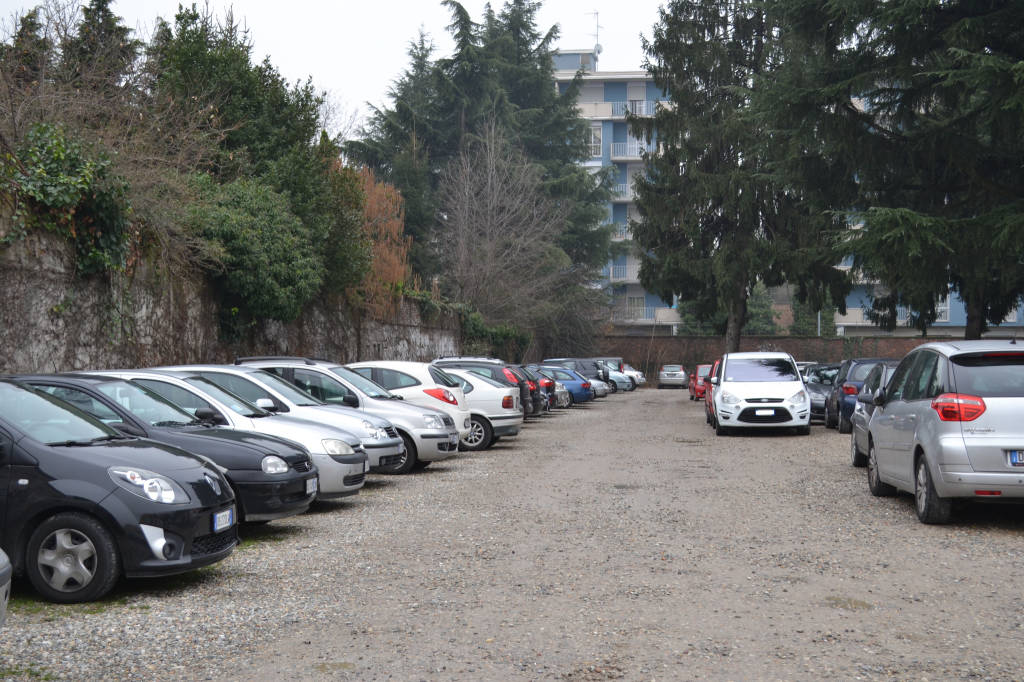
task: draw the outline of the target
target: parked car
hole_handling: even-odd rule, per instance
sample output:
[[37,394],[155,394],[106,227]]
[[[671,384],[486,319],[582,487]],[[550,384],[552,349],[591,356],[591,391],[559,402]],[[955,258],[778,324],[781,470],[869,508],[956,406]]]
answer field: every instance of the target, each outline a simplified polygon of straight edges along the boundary
[[572,398],[566,386],[561,381],[555,381],[555,407],[560,408],[564,408],[569,407],[572,403]]
[[667,364],[660,366],[657,387],[660,389],[666,387],[688,388],[689,380],[685,368],[682,364]]
[[205,423],[226,426],[234,429],[273,435],[297,442],[309,452],[318,471],[319,478],[317,499],[331,499],[356,494],[363,484],[368,463],[360,438],[352,433],[317,422],[265,410],[205,378],[190,372],[173,372],[157,370],[116,370],[93,373],[123,378],[146,387]]
[[721,381],[720,371],[721,363],[720,357],[712,365],[709,375],[705,380],[705,399],[704,404],[705,410],[706,422],[714,428],[717,428],[717,422],[714,409],[715,404],[713,399],[714,395],[715,384],[711,380],[716,377]]
[[315,498],[318,488],[318,473],[308,452],[297,443],[272,436],[204,425],[188,413],[145,387],[115,377],[83,374],[21,376],[18,380],[71,404],[121,433],[175,446],[192,453],[206,457],[220,467],[234,493],[240,522],[263,522],[300,514],[306,511]]
[[646,378],[643,372],[635,369],[629,363],[625,363],[623,371],[627,376],[631,377],[637,386],[644,385],[646,382]]
[[724,435],[736,428],[755,428],[772,427],[795,428],[800,435],[809,434],[810,399],[790,354],[777,352],[742,352],[725,354],[722,359],[718,375],[712,378],[716,435]]
[[[379,465],[381,458],[400,454],[403,446],[400,438],[394,437],[387,433],[387,422],[353,411],[345,413],[325,405],[274,375],[254,367],[197,365],[159,368],[194,376],[202,377],[262,408],[296,417],[334,428],[340,435],[346,431],[357,439],[354,445],[350,438],[338,437],[325,454],[312,453],[320,475],[319,499],[331,499],[357,494],[365,482],[365,476],[371,466]],[[368,451],[366,445],[381,443],[382,447]]]
[[602,362],[609,366],[609,369],[623,373],[624,373],[626,363],[624,361],[622,357],[616,356],[602,356],[593,358],[592,359]]
[[444,357],[436,359],[431,363],[443,368],[454,367],[470,370],[499,382],[520,387],[520,402],[524,411],[524,416],[533,415],[534,406],[527,380],[513,371],[510,364],[496,358],[468,356],[458,356],[456,357]]
[[634,379],[620,370],[619,367],[624,366],[624,363],[617,363],[607,359],[601,358],[592,358],[595,360],[608,371],[608,378],[607,382],[612,393],[620,390],[627,391],[632,391],[636,389],[637,385]]
[[840,368],[840,364],[819,364],[809,366],[803,370],[804,381],[811,399],[811,420],[825,420],[825,402],[834,385],[835,378]]
[[596,361],[591,359],[579,358],[551,358],[543,360],[543,364],[548,365],[559,365],[572,369],[581,375],[590,379],[594,379],[606,381],[608,377],[608,370]]
[[537,387],[537,396],[541,411],[545,412],[549,411],[554,405],[554,381],[542,375],[536,374],[534,371],[523,365],[515,365],[528,380],[530,382]]
[[235,499],[229,484],[212,462],[172,446],[124,435],[65,402],[23,384],[0,379],[0,470],[9,485],[2,500],[5,517],[0,529],[0,546],[10,559],[16,573],[25,572],[34,588],[47,600],[65,603],[91,601],[108,594],[120,576],[138,577],[169,575],[211,564],[226,558],[238,544]]
[[360,410],[387,420],[404,443],[404,451],[401,456],[386,461],[374,470],[392,474],[402,474],[427,467],[431,462],[442,461],[456,453],[458,445],[458,433],[453,419],[442,410],[405,401],[369,379],[340,364],[303,358],[239,358],[235,363],[257,367],[273,373],[327,404],[344,406]]
[[519,398],[519,388],[503,384],[466,369],[450,368],[447,372],[460,381],[471,415],[471,427],[469,435],[461,439],[462,449],[473,451],[487,449],[499,438],[518,435],[524,420]]
[[12,566],[6,553],[0,549],[0,629],[5,623],[10,594],[11,582],[13,571]]
[[471,425],[470,414],[459,382],[447,374],[442,368],[429,363],[405,361],[375,361],[353,363],[346,366],[412,403],[444,410],[453,420],[460,439],[468,435]]
[[602,398],[607,396],[611,391],[609,385],[604,381],[597,379],[589,379],[596,398]]
[[531,368],[540,373],[563,384],[569,393],[571,400],[570,404],[584,403],[593,400],[595,396],[590,380],[571,369],[561,366],[531,365]]
[[857,403],[851,417],[851,446],[850,453],[851,465],[855,467],[864,467],[867,463],[868,439],[868,424],[875,407],[873,400],[875,393],[880,389],[884,389],[899,363],[895,360],[889,360],[874,365],[869,372],[857,397]]
[[887,496],[901,490],[914,494],[917,516],[923,523],[944,523],[951,519],[954,499],[989,501],[1020,500],[1024,495],[1024,394],[1024,351],[1015,339],[928,343],[918,347],[901,360],[887,386],[873,395],[875,408],[868,425],[868,486],[874,496]]
[[688,388],[691,401],[705,398],[707,384],[706,380],[710,373],[712,368],[712,364],[698,364],[688,378]]
[[543,392],[541,386],[529,370],[525,369],[523,365],[510,365],[509,369],[526,382],[529,392],[532,409],[531,414],[536,416],[541,414],[549,409],[547,397]]
[[869,371],[875,364],[892,358],[852,358],[843,362],[835,378],[834,384],[825,401],[825,427],[830,428],[838,428],[839,433],[849,433],[851,428],[850,419],[852,415],[857,396]]

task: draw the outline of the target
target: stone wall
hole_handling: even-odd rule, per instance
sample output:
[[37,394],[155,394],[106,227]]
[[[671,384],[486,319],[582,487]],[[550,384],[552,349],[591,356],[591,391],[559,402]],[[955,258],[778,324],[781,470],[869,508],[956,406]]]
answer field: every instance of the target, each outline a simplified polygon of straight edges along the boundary
[[343,362],[371,359],[427,360],[460,352],[460,335],[457,317],[442,314],[426,322],[414,302],[404,301],[395,314],[385,321],[366,318],[337,301],[321,300],[309,305],[300,318],[287,324],[271,321],[254,326],[235,344],[221,340],[215,293],[203,276],[169,272],[147,263],[137,267],[130,277],[75,277],[72,254],[65,243],[47,234],[34,234],[0,250],[0,373],[47,372],[205,362],[230,362],[235,356],[283,354],[325,358]]
[[[741,338],[740,351],[776,350],[791,353],[797,361],[837,362],[850,357],[889,357],[900,358],[922,343],[940,338],[880,336],[876,337],[818,337],[774,336],[768,337],[749,336]],[[689,369],[696,364],[711,362],[725,351],[723,337],[681,336],[670,337],[606,336],[598,340],[599,355],[620,356],[649,377],[655,376],[661,364],[682,363]]]

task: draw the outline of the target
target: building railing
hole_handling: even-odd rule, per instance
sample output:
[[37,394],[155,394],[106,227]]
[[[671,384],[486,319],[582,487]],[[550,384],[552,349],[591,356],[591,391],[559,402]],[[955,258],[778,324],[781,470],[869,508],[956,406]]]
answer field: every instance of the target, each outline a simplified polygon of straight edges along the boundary
[[620,322],[653,321],[656,319],[656,308],[652,306],[621,306],[612,309],[612,320]]
[[656,102],[649,100],[630,100],[626,101],[612,102],[611,112],[613,117],[623,117],[628,113],[637,116],[653,116],[655,112]]
[[632,237],[628,224],[618,223],[613,224],[613,229],[611,237],[614,240],[624,240],[631,239]]
[[641,159],[643,153],[652,153],[655,149],[655,145],[645,143],[639,140],[632,139],[626,142],[620,142],[612,143],[611,156],[612,159]]
[[613,195],[613,200],[632,200],[635,198],[635,194],[632,188],[631,184],[615,184],[612,189]]
[[609,280],[612,282],[622,283],[623,282],[639,282],[639,264],[633,263],[631,264],[613,265],[611,269]]

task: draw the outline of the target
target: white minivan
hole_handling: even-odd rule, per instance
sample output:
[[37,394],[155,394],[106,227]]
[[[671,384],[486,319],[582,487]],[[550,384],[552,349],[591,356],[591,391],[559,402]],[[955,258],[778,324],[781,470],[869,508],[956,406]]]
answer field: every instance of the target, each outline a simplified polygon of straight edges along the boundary
[[792,356],[783,352],[738,352],[725,354],[715,376],[711,378],[717,435],[727,435],[732,429],[773,427],[794,428],[801,435],[810,434],[810,398]]

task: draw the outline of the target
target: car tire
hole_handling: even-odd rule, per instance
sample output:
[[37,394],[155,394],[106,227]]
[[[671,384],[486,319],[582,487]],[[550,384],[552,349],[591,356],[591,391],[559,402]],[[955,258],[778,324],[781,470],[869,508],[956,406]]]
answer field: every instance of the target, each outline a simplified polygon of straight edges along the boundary
[[714,423],[715,432],[717,436],[725,436],[730,434],[730,428],[723,425],[716,419]]
[[460,440],[460,449],[468,451],[480,451],[489,448],[492,442],[493,436],[493,429],[489,421],[484,417],[477,415],[471,415],[471,422],[470,431],[467,437]]
[[838,432],[842,434],[848,434],[852,432],[852,422],[848,419],[844,417],[840,414],[838,421]]
[[801,426],[796,428],[797,435],[805,436],[810,435],[811,429],[809,425],[805,426]]
[[824,409],[824,426],[827,428],[835,428],[831,418],[831,412],[829,408],[828,402],[826,401]]
[[405,457],[397,463],[379,468],[379,473],[393,475],[400,475],[409,473],[415,468],[418,461],[416,446],[411,437],[403,432],[399,432],[405,447]]
[[867,456],[861,453],[856,443],[856,436],[851,431],[850,463],[852,467],[862,468],[867,465]]
[[869,441],[869,450],[867,466],[867,474],[869,490],[874,497],[890,497],[896,494],[896,487],[881,481],[878,470],[877,459],[873,442]]
[[925,456],[921,455],[918,459],[915,469],[915,507],[919,520],[926,524],[944,524],[950,522],[953,499],[940,497],[935,489]]
[[111,533],[94,517],[76,512],[61,512],[42,522],[31,535],[26,546],[26,570],[33,587],[47,600],[60,603],[76,603],[96,600],[108,593],[116,583],[120,573],[120,561],[117,546]]

